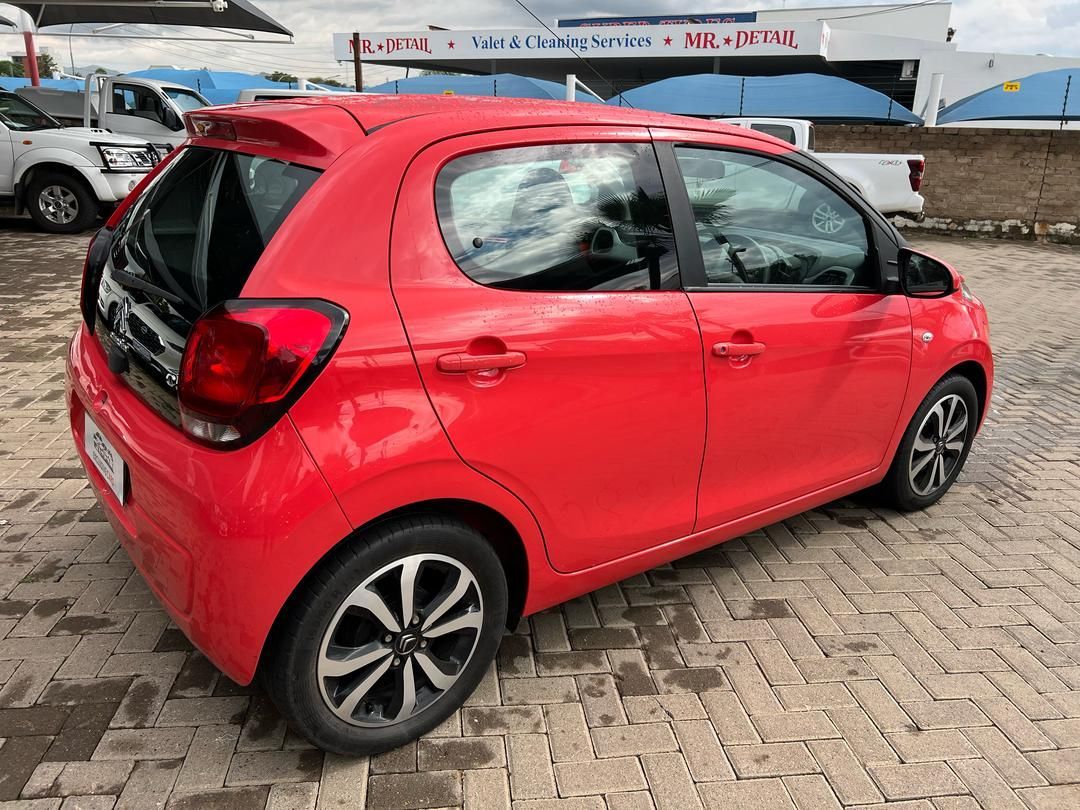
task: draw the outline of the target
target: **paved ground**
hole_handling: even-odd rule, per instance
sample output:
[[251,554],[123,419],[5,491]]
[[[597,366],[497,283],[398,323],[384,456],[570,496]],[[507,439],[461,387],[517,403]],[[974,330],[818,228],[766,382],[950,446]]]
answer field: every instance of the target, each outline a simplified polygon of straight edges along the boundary
[[954,493],[931,511],[906,516],[839,503],[621,583],[534,618],[503,644],[497,667],[460,715],[421,742],[367,762],[325,757],[289,732],[259,691],[238,687],[220,675],[172,628],[105,524],[75,459],[64,412],[62,355],[77,317],[78,277],[86,238],[45,238],[11,227],[0,231],[0,751],[0,799],[33,808],[190,807],[363,807],[465,806],[547,808],[562,796],[565,808],[834,807],[897,802],[920,808],[1080,807],[1080,324],[1080,251],[974,240],[925,243],[960,264],[991,309],[1000,372],[990,420]]

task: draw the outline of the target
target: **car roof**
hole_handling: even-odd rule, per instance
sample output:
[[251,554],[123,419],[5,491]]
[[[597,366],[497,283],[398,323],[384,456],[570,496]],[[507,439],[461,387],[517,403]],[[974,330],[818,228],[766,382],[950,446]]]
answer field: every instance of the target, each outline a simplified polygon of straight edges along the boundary
[[281,131],[288,129],[310,143],[316,137],[325,159],[340,153],[368,135],[373,135],[400,122],[423,126],[434,140],[451,135],[518,126],[625,126],[687,129],[731,135],[744,141],[756,141],[791,148],[788,144],[763,133],[715,121],[603,104],[529,99],[464,96],[369,94],[353,93],[314,97],[300,97],[277,101],[260,101],[205,108],[186,114],[195,118],[211,117],[229,119],[248,127],[266,126]]

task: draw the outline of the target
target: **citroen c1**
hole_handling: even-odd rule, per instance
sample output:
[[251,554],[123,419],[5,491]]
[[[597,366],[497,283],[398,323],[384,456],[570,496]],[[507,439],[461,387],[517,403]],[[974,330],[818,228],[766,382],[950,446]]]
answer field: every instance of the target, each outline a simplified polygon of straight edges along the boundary
[[[353,754],[385,750],[423,735],[461,706],[490,666],[504,630],[531,613],[851,493],[869,489],[900,510],[920,509],[940,499],[959,474],[988,407],[993,373],[985,309],[954,269],[917,251],[829,169],[778,139],[723,124],[588,104],[408,96],[312,98],[189,112],[189,139],[143,182],[92,241],[84,270],[81,323],[68,349],[69,407],[74,438],[91,483],[125,549],[178,626],[227,676],[244,685],[257,675],[292,726],[324,749]],[[798,215],[809,197],[844,213],[845,228],[825,236]]]

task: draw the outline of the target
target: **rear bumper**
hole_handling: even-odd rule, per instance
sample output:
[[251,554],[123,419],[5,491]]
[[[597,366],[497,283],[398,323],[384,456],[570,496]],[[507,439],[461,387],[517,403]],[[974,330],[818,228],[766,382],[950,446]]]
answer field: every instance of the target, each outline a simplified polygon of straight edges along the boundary
[[[251,681],[268,632],[286,600],[309,569],[305,545],[327,548],[348,535],[351,528],[288,418],[279,421],[266,435],[248,447],[226,452],[206,448],[191,441],[149,409],[130,389],[107,369],[104,352],[81,324],[68,351],[68,405],[74,439],[89,479],[123,547],[178,626],[207,657],[232,679],[242,684]],[[86,413],[123,458],[126,467],[125,502],[121,505],[86,455],[84,447]]]

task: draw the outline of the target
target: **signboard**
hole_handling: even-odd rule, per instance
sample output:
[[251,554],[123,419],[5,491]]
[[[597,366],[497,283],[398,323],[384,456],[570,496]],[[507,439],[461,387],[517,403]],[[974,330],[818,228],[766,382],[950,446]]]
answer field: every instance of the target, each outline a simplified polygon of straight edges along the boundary
[[[497,60],[576,58],[727,56],[825,56],[828,47],[829,27],[820,21],[763,24],[745,23],[700,25],[624,26],[613,29],[563,29],[554,34],[544,29],[491,29],[364,33],[360,34],[360,55],[365,61],[398,63],[488,59]],[[334,59],[341,61],[352,60],[352,42],[350,33],[334,33]]]
[[721,13],[710,13],[629,17],[601,17],[558,20],[558,28],[622,26],[631,25],[709,24],[757,22],[757,12]]
[[1004,92],[1019,92],[1021,88],[1021,82],[1017,81],[1011,81],[1003,83],[1002,88]]

